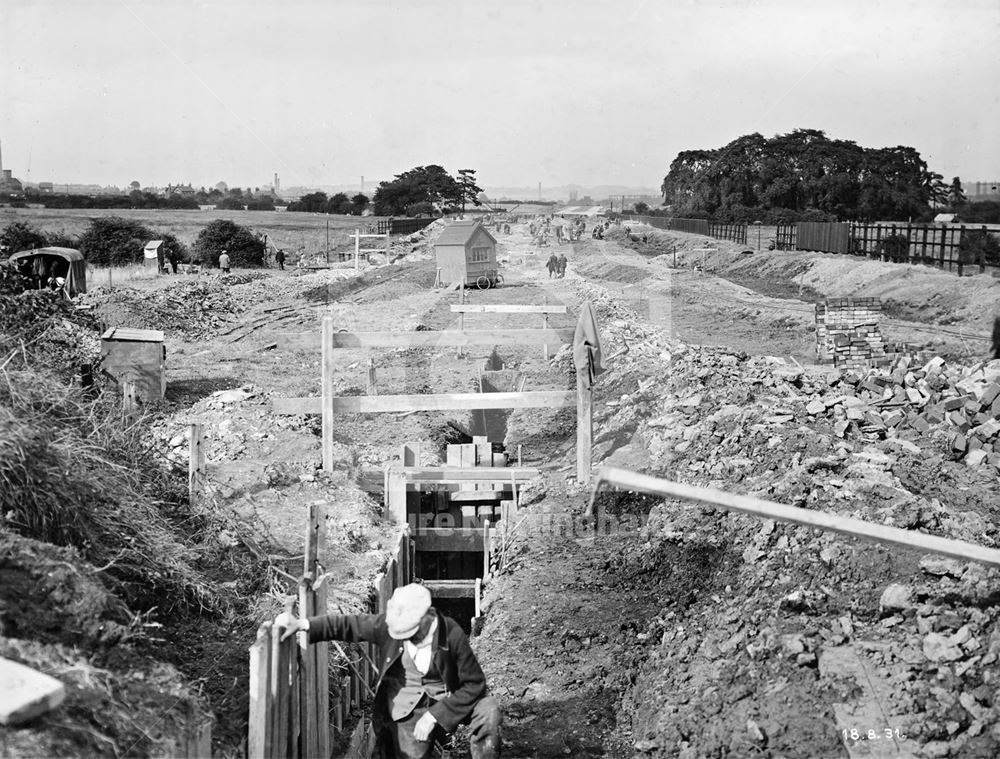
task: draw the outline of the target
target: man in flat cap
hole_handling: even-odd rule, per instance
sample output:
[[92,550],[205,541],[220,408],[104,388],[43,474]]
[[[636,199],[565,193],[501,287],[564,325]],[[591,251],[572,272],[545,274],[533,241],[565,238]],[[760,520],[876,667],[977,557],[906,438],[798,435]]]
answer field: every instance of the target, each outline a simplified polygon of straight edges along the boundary
[[422,759],[431,753],[435,734],[452,733],[461,723],[471,726],[470,748],[473,759],[493,759],[499,756],[500,711],[496,700],[488,693],[484,674],[461,627],[454,620],[437,612],[431,605],[431,595],[424,585],[414,583],[396,588],[388,603],[385,614],[342,615],[334,614],[294,620],[288,625],[284,638],[299,631],[306,631],[310,643],[329,640],[374,642],[380,649],[379,679],[376,688],[374,721],[387,756],[402,759]]

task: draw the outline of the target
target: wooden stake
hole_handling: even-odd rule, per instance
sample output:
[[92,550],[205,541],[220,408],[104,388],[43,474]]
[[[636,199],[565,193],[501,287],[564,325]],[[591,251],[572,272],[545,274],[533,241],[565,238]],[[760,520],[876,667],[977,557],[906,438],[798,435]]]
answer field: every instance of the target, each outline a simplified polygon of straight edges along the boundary
[[377,395],[376,374],[376,370],[373,357],[369,357],[368,362],[368,383],[367,392],[369,396],[373,396]]
[[586,387],[586,372],[577,371],[577,480],[579,484],[586,484],[590,481],[591,460],[592,452],[591,448],[593,431],[592,404],[593,390]]
[[[548,329],[548,314],[545,312],[543,312],[542,317],[542,329]],[[547,343],[543,345],[543,359],[548,362],[549,356],[549,347]],[[548,306],[547,297],[544,297],[543,305]]]
[[333,470],[333,434],[334,412],[333,402],[334,396],[333,384],[334,366],[334,351],[333,347],[334,321],[332,315],[325,315],[322,322],[322,434],[322,460],[323,470],[329,472]]
[[123,418],[126,426],[130,425],[134,422],[137,415],[138,401],[136,384],[134,379],[129,378],[124,380],[122,387],[123,389]]
[[193,423],[189,427],[190,434],[189,447],[189,503],[193,506],[204,491],[205,469],[205,453],[203,443],[203,424]]
[[356,228],[354,237],[355,245],[355,271],[359,271],[360,265],[359,266],[360,248],[360,230]]

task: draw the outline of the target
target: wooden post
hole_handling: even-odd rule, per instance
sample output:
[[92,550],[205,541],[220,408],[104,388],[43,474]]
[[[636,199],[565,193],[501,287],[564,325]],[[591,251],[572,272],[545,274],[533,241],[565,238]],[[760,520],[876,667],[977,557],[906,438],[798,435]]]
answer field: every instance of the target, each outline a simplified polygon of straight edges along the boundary
[[964,262],[960,245],[961,239],[964,235],[965,228],[963,224],[959,229],[959,245],[956,246],[954,240],[954,229],[952,229],[952,237],[951,241],[953,250],[955,253],[958,260],[958,274],[960,278],[964,273]]
[[518,444],[517,451],[517,457],[518,467],[521,468],[522,466],[522,444]]
[[928,260],[927,251],[928,228],[926,224],[922,226],[922,232],[921,253],[920,262],[925,264]]
[[189,445],[189,504],[194,505],[204,490],[205,470],[205,455],[203,443],[203,424],[193,423],[189,427],[190,434]]
[[108,285],[109,291],[113,289],[113,283],[112,268],[109,264],[108,273]]
[[270,658],[271,668],[270,689],[272,737],[272,757],[292,756],[292,752],[289,750],[290,734],[290,713],[289,672],[290,646],[280,641],[281,629],[271,626],[270,631],[271,654]]
[[377,395],[376,374],[376,370],[373,357],[369,357],[368,362],[368,381],[367,394],[371,396]]
[[586,381],[585,372],[577,371],[577,480],[579,484],[587,484],[590,478],[591,462],[591,448],[593,427],[592,410],[593,389],[585,387]]
[[483,578],[485,579],[489,577],[490,573],[490,524],[488,519],[484,520],[483,529]]
[[419,442],[408,442],[403,444],[401,454],[401,462],[403,467],[415,467],[419,466],[419,457],[420,446]]
[[355,245],[355,271],[359,271],[360,265],[359,266],[360,246],[360,230],[356,229],[354,237]]
[[982,232],[984,240],[984,244],[978,247],[978,260],[980,273],[985,273],[986,269],[986,263],[985,254],[986,248],[985,244],[987,241],[988,231],[986,225],[982,225]]
[[123,419],[126,425],[130,425],[134,422],[138,412],[138,402],[136,384],[133,378],[128,378],[123,381]]
[[334,392],[333,384],[334,364],[334,351],[333,347],[334,323],[333,316],[329,314],[323,317],[322,326],[322,375],[321,379],[322,387],[322,460],[323,470],[329,472],[333,470],[333,432],[334,410],[333,404]]
[[[542,317],[542,325],[543,329],[548,329],[548,314],[543,312]],[[547,343],[543,347],[543,359],[548,361],[549,357],[549,348]],[[545,297],[543,301],[543,305],[547,306],[547,297]]]
[[[940,235],[941,238],[940,243],[940,267],[944,270],[946,259],[946,235],[947,231],[946,227],[939,227],[937,231]],[[947,260],[949,272],[952,268],[950,258]]]

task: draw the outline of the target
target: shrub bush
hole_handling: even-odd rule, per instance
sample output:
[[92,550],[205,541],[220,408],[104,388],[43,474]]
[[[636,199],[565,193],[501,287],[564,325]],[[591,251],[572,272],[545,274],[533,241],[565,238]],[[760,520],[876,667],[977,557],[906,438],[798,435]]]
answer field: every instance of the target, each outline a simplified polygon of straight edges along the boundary
[[113,216],[92,219],[90,225],[79,238],[79,249],[89,263],[113,266],[127,265],[142,262],[144,245],[152,239],[159,239],[154,232],[137,221]]
[[7,225],[0,234],[0,255],[10,255],[19,251],[48,246],[49,242],[44,233],[38,230],[29,223],[16,221]]
[[236,224],[230,220],[216,219],[206,226],[199,234],[194,245],[194,256],[198,262],[204,265],[217,266],[219,257],[223,250],[227,250],[232,267],[263,267],[266,261],[264,242],[257,238],[250,229]]

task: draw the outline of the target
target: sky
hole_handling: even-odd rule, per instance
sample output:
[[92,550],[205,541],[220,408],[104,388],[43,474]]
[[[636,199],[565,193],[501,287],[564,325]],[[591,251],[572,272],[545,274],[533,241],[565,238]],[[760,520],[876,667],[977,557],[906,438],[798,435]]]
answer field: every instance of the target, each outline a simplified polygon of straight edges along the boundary
[[1000,179],[1000,3],[996,0],[744,0],[698,1],[472,0],[269,0],[0,0],[0,140],[5,168],[24,181],[159,185],[168,184],[263,186],[278,172],[283,187],[375,183],[419,165],[439,164],[455,175],[460,168],[475,168],[480,187],[510,187],[619,185],[658,188],[673,159],[681,150],[717,147],[756,131],[768,136],[811,127],[867,147],[912,146],[945,178]]

